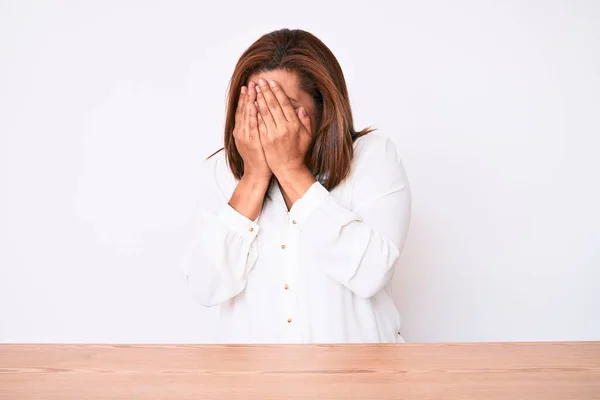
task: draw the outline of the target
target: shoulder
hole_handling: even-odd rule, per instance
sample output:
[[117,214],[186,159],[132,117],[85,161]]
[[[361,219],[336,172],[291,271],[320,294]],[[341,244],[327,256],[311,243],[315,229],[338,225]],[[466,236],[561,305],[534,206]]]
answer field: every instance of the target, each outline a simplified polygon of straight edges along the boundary
[[352,195],[352,201],[353,205],[361,204],[382,196],[400,191],[406,195],[410,192],[409,182],[396,146],[390,138],[381,134],[370,133],[357,139],[354,145],[354,157],[348,182]]
[[401,162],[397,147],[393,141],[387,136],[377,133],[370,133],[356,139],[354,143],[354,150],[353,167],[356,168],[372,167],[379,168],[386,166],[393,168],[402,163]]
[[225,149],[221,149],[208,157],[202,161],[202,169],[204,172],[211,171],[216,171],[221,169],[223,165],[227,165],[226,154]]
[[201,165],[200,178],[201,184],[205,189],[209,189],[208,192],[219,193],[228,199],[237,184],[235,178],[229,168],[226,156],[226,152],[222,149],[203,161]]
[[370,133],[357,139],[354,144],[355,151],[349,178],[356,202],[362,196],[368,196],[373,193],[389,192],[401,188],[409,187],[409,181],[395,143],[386,135]]

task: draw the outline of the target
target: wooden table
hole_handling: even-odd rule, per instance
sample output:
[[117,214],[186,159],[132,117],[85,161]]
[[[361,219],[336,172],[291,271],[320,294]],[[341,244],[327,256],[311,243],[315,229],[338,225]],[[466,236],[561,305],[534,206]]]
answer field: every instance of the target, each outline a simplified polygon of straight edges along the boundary
[[386,345],[138,345],[102,345],[0,344],[0,399],[230,399],[265,399],[274,398],[297,399],[525,399],[566,399],[571,400],[600,399],[600,342],[571,342],[563,343],[404,344]]

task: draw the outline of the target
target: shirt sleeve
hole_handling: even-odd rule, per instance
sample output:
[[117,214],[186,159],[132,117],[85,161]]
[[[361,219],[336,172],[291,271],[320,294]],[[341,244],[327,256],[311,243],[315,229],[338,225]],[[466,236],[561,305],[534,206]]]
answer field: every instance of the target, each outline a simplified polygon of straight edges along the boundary
[[302,251],[309,255],[310,262],[361,297],[368,298],[378,293],[391,280],[409,228],[411,209],[411,196],[409,184],[402,163],[398,157],[396,148],[390,139],[379,136],[366,143],[352,168],[353,202],[352,209],[345,207],[319,182],[315,182],[304,195],[295,203],[290,211],[291,216],[299,226]]
[[219,188],[216,179],[219,168],[225,166],[209,161],[204,164],[201,178],[202,192],[196,206],[194,218],[192,238],[183,256],[183,267],[187,284],[194,299],[205,307],[215,306],[238,295],[246,287],[248,273],[257,260],[257,245],[256,238],[260,228],[258,224],[244,216],[228,204],[229,200]]

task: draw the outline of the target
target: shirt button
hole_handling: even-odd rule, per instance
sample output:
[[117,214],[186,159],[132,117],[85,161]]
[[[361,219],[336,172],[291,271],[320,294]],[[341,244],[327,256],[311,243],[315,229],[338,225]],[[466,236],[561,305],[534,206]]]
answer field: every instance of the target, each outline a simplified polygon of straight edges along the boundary
[[282,249],[285,249],[286,247],[285,243],[284,245],[283,243],[281,246]]
[[287,321],[289,323],[293,322],[292,321],[292,318],[288,318]]
[[289,287],[288,284],[284,284],[284,289],[287,290],[288,290]]
[[254,230],[253,227],[250,227],[249,230],[251,232]]
[[295,224],[297,223],[296,220],[293,220],[292,223]]

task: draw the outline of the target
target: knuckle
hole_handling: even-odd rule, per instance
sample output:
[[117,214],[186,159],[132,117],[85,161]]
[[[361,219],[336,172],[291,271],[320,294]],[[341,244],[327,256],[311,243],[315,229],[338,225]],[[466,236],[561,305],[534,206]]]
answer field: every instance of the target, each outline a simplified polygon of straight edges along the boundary
[[260,110],[261,114],[265,116],[269,114],[269,109],[265,107],[261,107]]
[[290,103],[289,99],[286,98],[281,101],[281,106],[283,107],[287,107],[291,106],[291,101]]
[[274,108],[278,106],[278,101],[275,99],[269,99],[267,103],[268,103],[269,107],[270,107]]

